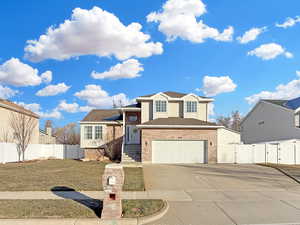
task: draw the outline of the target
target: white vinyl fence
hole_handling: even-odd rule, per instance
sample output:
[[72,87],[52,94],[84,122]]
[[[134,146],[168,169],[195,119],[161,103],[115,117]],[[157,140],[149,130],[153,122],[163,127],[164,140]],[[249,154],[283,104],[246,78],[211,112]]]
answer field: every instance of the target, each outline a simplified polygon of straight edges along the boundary
[[241,164],[264,163],[287,164],[300,164],[300,142],[292,141],[290,142],[269,143],[246,145],[248,144],[230,144],[218,146],[218,163],[234,163]]
[[[25,153],[25,160],[45,159],[49,158],[64,159],[80,159],[84,157],[84,150],[80,149],[79,145],[71,145],[49,144],[30,144],[26,150]],[[0,163],[15,162],[19,161],[18,160],[18,155],[16,147],[16,144],[12,143],[0,143]]]

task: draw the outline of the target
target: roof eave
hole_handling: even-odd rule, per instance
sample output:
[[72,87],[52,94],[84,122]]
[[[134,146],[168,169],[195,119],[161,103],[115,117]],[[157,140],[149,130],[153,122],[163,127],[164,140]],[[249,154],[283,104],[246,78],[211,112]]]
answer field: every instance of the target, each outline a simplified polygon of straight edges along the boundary
[[164,129],[171,128],[193,128],[202,129],[200,128],[204,129],[207,128],[211,129],[224,128],[224,126],[214,125],[216,126],[212,125],[148,125],[144,124],[146,125],[137,125],[137,127],[142,129],[151,128],[166,128]]

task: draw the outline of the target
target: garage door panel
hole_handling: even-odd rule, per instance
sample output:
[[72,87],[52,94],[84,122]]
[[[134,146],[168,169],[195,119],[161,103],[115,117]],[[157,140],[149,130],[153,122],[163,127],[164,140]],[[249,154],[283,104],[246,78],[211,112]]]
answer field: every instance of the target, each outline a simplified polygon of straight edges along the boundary
[[206,163],[206,152],[207,154],[206,148],[205,141],[195,141],[175,140],[161,140],[157,141],[152,141],[152,162],[155,163]]

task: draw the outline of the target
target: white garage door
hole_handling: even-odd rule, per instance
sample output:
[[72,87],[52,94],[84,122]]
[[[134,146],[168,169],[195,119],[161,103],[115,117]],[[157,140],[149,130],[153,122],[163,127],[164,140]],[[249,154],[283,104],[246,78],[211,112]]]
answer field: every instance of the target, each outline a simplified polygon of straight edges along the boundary
[[152,162],[155,163],[206,163],[207,159],[206,142],[204,141],[199,141],[179,140],[161,140],[157,141],[152,141]]

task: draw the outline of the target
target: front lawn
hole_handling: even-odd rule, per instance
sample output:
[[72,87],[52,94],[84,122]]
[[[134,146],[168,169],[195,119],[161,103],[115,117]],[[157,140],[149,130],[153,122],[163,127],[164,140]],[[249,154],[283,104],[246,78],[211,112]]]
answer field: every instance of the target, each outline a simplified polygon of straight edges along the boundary
[[[38,218],[96,218],[100,217],[102,208],[102,200],[90,199],[88,200],[19,200],[0,200],[0,219],[15,219]],[[163,200],[123,200],[123,218],[134,218],[143,216],[147,216],[155,213],[159,211],[163,208],[164,204]]]
[[[61,186],[76,190],[77,191],[93,191],[102,190],[102,177],[106,163],[92,161],[88,162],[84,162],[75,160],[43,160],[45,161],[40,161],[20,163],[16,163],[0,164],[0,191],[50,191],[55,187]],[[124,167],[125,175],[125,184],[126,190],[137,191],[145,190],[144,189],[143,177],[141,168],[130,168],[130,170]],[[136,173],[138,177],[135,177]]]

